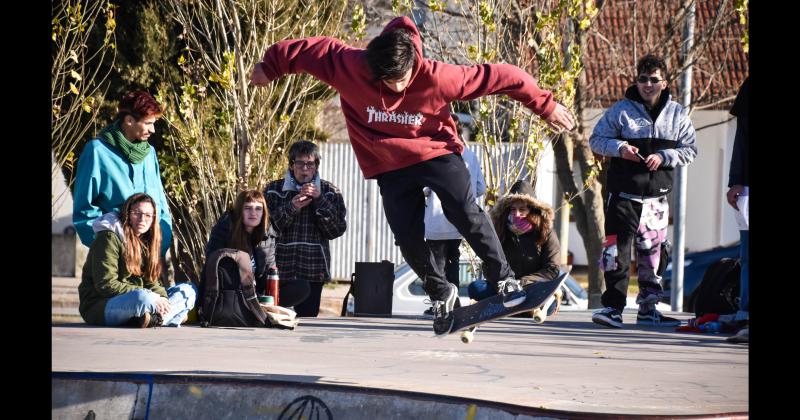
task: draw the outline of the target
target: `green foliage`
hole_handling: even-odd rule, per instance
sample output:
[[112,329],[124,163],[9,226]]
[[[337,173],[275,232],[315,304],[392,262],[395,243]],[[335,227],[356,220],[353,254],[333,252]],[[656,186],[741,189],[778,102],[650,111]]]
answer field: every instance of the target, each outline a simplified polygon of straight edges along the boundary
[[159,91],[159,99],[168,106],[163,119],[168,125],[164,135],[164,147],[159,153],[164,181],[173,212],[181,271],[196,279],[204,261],[204,248],[210,229],[241,189],[252,188],[263,189],[267,182],[283,175],[286,160],[285,151],[292,142],[300,139],[323,140],[327,137],[313,126],[320,104],[335,94],[330,88],[307,75],[292,75],[276,80],[264,87],[251,86],[249,80],[253,70],[269,46],[280,40],[323,35],[337,37],[349,29],[355,36],[365,31],[363,8],[355,7],[349,28],[345,24],[346,1],[330,0],[285,2],[279,1],[249,2],[198,0],[193,2],[171,0],[164,3],[165,15],[177,26],[181,44],[180,52],[171,57],[169,64],[179,71]]
[[[575,81],[582,70],[579,60],[569,58],[580,56],[580,47],[563,30],[567,21],[582,15],[582,25],[588,25],[597,12],[591,1],[586,6],[577,0],[508,2],[500,0],[463,0],[455,3],[461,8],[462,20],[451,17],[459,13],[447,13],[438,8],[430,7],[431,32],[427,33],[429,50],[435,58],[460,64],[509,63],[535,74],[540,87],[553,91],[556,100],[567,106],[572,104],[575,94]],[[503,95],[492,95],[472,102],[468,108],[475,121],[474,139],[484,145],[484,173],[488,190],[487,205],[492,205],[495,194],[515,180],[526,175],[534,185],[537,165],[554,139],[548,125],[518,102]],[[520,154],[510,159],[496,153],[498,144],[507,142],[520,143]],[[452,31],[437,30],[447,25],[459,28]]]
[[410,13],[413,8],[414,0],[392,0],[392,9],[393,13],[397,16],[407,14],[405,13]]
[[741,41],[743,45],[743,49],[745,53],[749,53],[749,30],[747,24],[746,16],[748,11],[748,0],[734,0],[734,8],[739,15],[739,24],[744,26],[744,32],[742,36]]
[[108,87],[109,68],[115,58],[115,14],[112,4],[97,1],[75,0],[52,2],[51,37],[51,144],[55,163],[51,169],[51,176],[55,176],[57,171],[63,170],[67,182],[71,187],[73,180],[72,174],[77,162],[77,146],[96,129],[98,115]]
[[356,39],[359,40],[363,39],[366,35],[366,17],[363,6],[362,4],[356,4],[353,11],[353,15],[350,26],[351,35]]

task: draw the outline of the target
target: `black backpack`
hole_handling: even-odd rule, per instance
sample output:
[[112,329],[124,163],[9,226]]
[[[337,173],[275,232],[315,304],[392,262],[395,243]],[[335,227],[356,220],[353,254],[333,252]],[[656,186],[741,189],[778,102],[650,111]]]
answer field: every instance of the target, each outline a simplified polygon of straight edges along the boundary
[[700,284],[691,299],[694,304],[694,312],[698,317],[708,313],[729,314],[737,311],[740,286],[741,265],[738,258],[724,258],[710,265],[706,271]]
[[215,326],[240,327],[266,327],[266,316],[259,304],[255,289],[255,281],[249,254],[240,250],[224,248],[213,252],[209,255],[204,268],[204,280],[202,286],[200,304],[198,308],[198,313],[202,327]]

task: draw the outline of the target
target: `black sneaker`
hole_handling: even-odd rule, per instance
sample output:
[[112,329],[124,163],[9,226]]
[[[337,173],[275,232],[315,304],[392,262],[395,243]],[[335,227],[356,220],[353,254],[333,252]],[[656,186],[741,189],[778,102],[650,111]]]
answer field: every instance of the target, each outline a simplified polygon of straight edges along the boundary
[[623,320],[621,312],[611,307],[607,307],[593,313],[592,317],[592,321],[598,324],[613,328],[622,328],[623,324]]
[[526,297],[527,297],[523,289],[518,280],[511,277],[509,277],[504,280],[498,282],[498,293],[503,296],[503,305],[506,307],[512,307],[520,304],[525,301]]
[[660,327],[675,327],[681,325],[681,321],[677,319],[665,316],[655,309],[644,312],[637,312],[637,325],[653,326]]
[[434,333],[438,336],[442,336],[448,334],[453,323],[453,318],[452,313],[455,303],[458,298],[458,289],[452,284],[448,282],[448,290],[442,300],[433,302],[433,312],[434,316],[433,325]]
[[[423,316],[429,317],[427,316],[433,317],[434,315],[434,311],[433,306],[432,306],[428,308],[423,312]],[[454,306],[454,309],[459,308],[463,305],[460,304],[460,299],[456,298]]]
[[132,317],[126,325],[136,328],[150,328],[154,327],[161,326],[163,321],[161,315],[157,313],[151,313],[145,312],[142,316],[138,317]]

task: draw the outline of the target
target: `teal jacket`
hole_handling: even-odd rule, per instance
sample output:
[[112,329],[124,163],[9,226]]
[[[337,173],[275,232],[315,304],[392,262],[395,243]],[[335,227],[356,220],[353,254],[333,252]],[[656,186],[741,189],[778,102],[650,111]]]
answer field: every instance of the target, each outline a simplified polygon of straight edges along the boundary
[[89,248],[95,239],[92,224],[96,218],[112,211],[119,211],[125,200],[134,193],[145,192],[154,199],[158,207],[160,227],[162,232],[162,256],[172,243],[172,222],[160,175],[160,169],[155,150],[151,145],[150,152],[142,163],[132,164],[115,148],[99,139],[93,139],[86,144],[78,162],[73,195],[73,223],[82,243]]

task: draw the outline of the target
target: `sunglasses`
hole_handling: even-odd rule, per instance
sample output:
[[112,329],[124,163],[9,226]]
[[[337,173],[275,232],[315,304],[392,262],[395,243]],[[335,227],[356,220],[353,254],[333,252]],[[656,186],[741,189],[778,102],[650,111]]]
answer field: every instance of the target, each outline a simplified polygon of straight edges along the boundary
[[638,83],[645,84],[649,81],[653,84],[657,84],[665,79],[660,79],[656,77],[655,77],[640,76],[636,79]]

